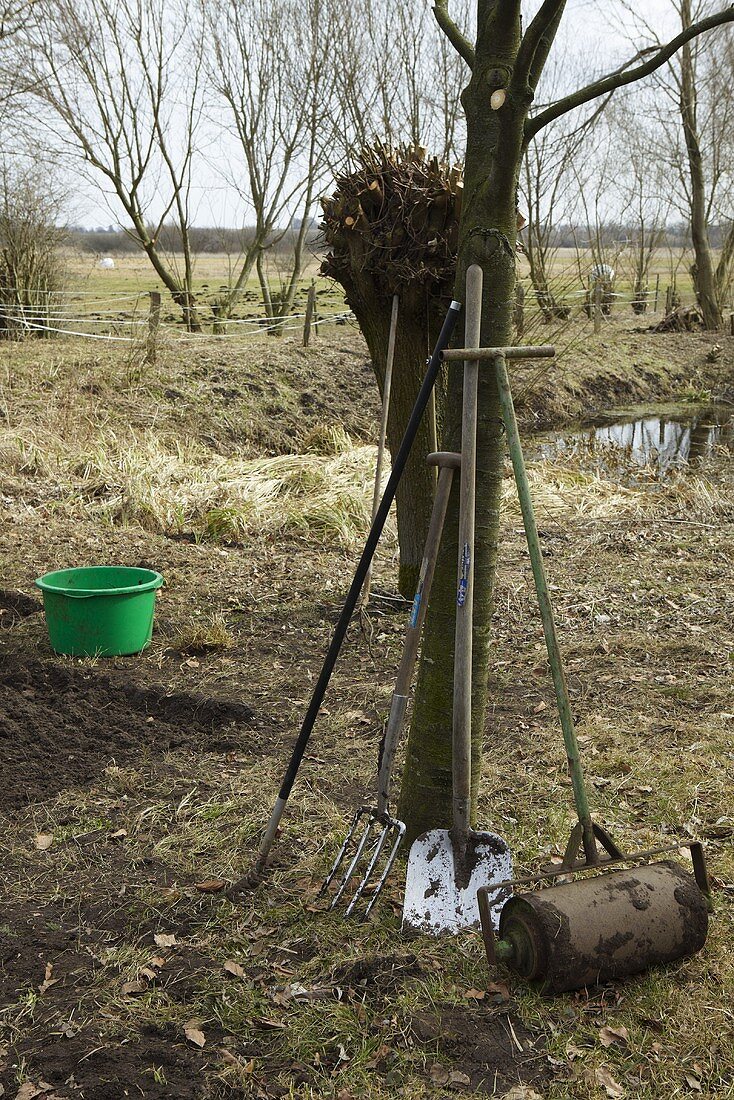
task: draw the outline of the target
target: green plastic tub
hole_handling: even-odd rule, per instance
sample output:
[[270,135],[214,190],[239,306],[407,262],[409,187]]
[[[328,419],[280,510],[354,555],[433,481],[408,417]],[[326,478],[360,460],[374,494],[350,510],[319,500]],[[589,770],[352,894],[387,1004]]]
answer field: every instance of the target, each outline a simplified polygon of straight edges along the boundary
[[58,654],[84,656],[110,656],[135,654],[142,651],[151,640],[156,593],[163,583],[162,575],[150,569],[116,566],[103,566],[61,570],[49,573],[34,582],[43,593],[45,615],[52,647]]

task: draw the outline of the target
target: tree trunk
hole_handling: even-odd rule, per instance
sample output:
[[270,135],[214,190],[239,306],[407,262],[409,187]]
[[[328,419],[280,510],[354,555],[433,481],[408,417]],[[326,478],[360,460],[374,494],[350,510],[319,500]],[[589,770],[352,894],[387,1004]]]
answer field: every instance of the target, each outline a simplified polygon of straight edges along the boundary
[[[467,149],[455,297],[464,302],[465,272],[473,262],[482,266],[484,273],[481,343],[485,346],[505,346],[511,339],[513,290],[515,281],[516,194],[529,92],[511,86],[504,103],[497,111],[489,110],[489,93],[508,79],[520,41],[520,3],[498,4],[479,29],[473,73],[462,98],[467,120]],[[452,494],[428,613],[398,815],[406,822],[408,842],[427,829],[451,827],[451,728],[457,559],[458,491]],[[503,471],[504,440],[498,395],[492,365],[487,361],[480,369],[477,465],[472,714],[472,803],[475,807],[484,737],[494,577],[498,551],[499,511]],[[448,381],[443,448],[460,449],[462,368],[452,366]]]
[[[423,287],[407,286],[400,293],[400,310],[396,336],[387,436],[388,447],[392,456],[396,453],[425,374],[426,349],[432,347],[438,335],[443,317],[438,303],[429,304]],[[420,568],[434,494],[434,473],[425,460],[433,445],[431,426],[427,412],[420,426],[396,494],[398,537],[400,552],[398,587],[402,595],[410,600],[414,594]],[[351,280],[343,279],[347,304],[352,308],[368,347],[381,396],[383,392],[391,310],[371,281],[356,272]],[[436,409],[442,406],[440,381]]]
[[[706,189],[704,167],[697,127],[697,104],[694,60],[690,43],[686,43],[681,50],[681,83],[680,108],[691,182],[691,234],[695,260],[692,272],[697,299],[701,310],[704,328],[711,330],[719,329],[722,324],[722,316],[717,297],[713,257],[708,234],[706,207]],[[681,22],[684,29],[690,26],[692,21],[690,0],[681,0]]]

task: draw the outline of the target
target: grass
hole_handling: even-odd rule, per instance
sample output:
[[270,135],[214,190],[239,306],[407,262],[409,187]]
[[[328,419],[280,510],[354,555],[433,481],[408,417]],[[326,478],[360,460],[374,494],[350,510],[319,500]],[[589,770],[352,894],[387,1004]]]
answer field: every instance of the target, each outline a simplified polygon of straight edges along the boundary
[[[731,745],[734,616],[730,588],[734,485],[730,460],[667,475],[582,453],[530,462],[531,482],[595,814],[627,850],[703,836],[715,882],[715,910],[708,944],[701,955],[603,990],[546,1001],[502,972],[511,1000],[498,993],[475,933],[440,942],[399,935],[400,873],[366,924],[324,911],[314,897],[356,806],[373,787],[376,758],[404,630],[404,618],[371,610],[372,622],[351,630],[264,882],[236,904],[196,887],[211,880],[233,881],[248,866],[309,697],[369,516],[374,449],[353,425],[331,427],[321,412],[301,427],[291,454],[242,454],[213,396],[221,371],[248,369],[237,362],[162,363],[140,381],[130,382],[117,358],[69,359],[64,348],[22,346],[5,355],[0,476],[4,521],[0,536],[6,587],[29,589],[31,578],[58,564],[90,560],[150,561],[166,575],[153,644],[142,656],[91,664],[52,657],[37,615],[2,631],[0,652],[5,659],[39,660],[191,697],[247,701],[256,711],[255,725],[236,727],[228,750],[173,748],[110,761],[93,781],[9,814],[3,821],[5,967],[28,957],[19,981],[5,975],[3,1085],[51,1079],[62,1096],[70,1073],[93,1095],[97,1047],[137,1095],[222,1098],[249,1096],[417,1098],[442,1094],[441,1073],[485,1067],[491,1095],[493,1070],[473,1029],[506,1028],[505,1053],[514,1048],[508,1018],[547,1077],[532,1087],[546,1100],[599,1100],[605,1069],[630,1097],[734,1096],[731,1035],[734,756]],[[519,871],[562,849],[574,816],[510,466],[503,490],[502,558],[498,577],[488,725],[478,819],[508,839]],[[465,1046],[446,1034],[420,1040],[419,1024],[450,1009],[464,1028]],[[376,563],[375,585],[390,590],[395,584],[395,541],[388,538]],[[235,420],[266,416],[244,393],[234,403]],[[602,1027],[627,1029],[628,1040],[602,1046]],[[46,961],[53,962],[60,981],[40,994]],[[206,1036],[201,1050],[184,1037],[193,1019]],[[277,364],[287,409],[297,387]],[[34,848],[38,832],[55,837],[47,852]],[[223,970],[230,959],[244,967],[244,978]],[[159,948],[154,936],[173,934],[177,942]]]

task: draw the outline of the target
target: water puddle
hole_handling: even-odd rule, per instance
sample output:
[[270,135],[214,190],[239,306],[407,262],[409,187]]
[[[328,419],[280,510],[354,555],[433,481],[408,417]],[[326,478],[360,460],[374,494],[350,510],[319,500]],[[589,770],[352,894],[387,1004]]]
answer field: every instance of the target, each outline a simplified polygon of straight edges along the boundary
[[540,455],[552,459],[564,453],[589,458],[595,465],[607,468],[621,465],[650,468],[660,473],[693,464],[699,466],[723,451],[734,452],[734,409],[731,405],[713,404],[707,406],[647,411],[642,415],[633,412],[621,417],[617,413],[595,419],[590,425],[556,433],[545,433],[538,438]]

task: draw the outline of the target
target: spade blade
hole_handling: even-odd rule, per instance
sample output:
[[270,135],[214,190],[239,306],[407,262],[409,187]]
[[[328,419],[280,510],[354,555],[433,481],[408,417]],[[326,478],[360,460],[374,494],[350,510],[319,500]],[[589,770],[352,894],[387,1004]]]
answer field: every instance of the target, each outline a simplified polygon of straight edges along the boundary
[[[463,929],[478,926],[480,921],[476,892],[483,886],[493,886],[512,878],[512,861],[508,844],[497,835],[486,832],[470,832],[467,843],[458,850],[449,830],[431,830],[415,839],[410,851],[407,872],[402,927],[433,935],[445,933],[454,934]],[[500,908],[510,893],[509,889],[498,891],[491,905],[493,924],[497,928]]]

